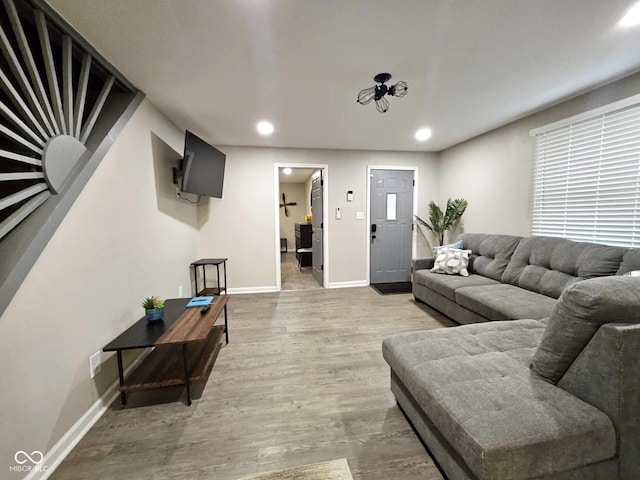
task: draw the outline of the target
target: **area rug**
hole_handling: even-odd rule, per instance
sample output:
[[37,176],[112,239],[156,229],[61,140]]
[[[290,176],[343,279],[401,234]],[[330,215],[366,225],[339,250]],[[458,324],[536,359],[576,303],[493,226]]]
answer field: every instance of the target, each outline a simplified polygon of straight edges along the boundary
[[395,283],[387,283],[371,284],[371,286],[377,291],[382,294],[412,293],[412,282],[397,282]]
[[301,466],[288,469],[259,474],[255,476],[246,477],[241,480],[353,480],[346,458],[335,460],[319,463]]

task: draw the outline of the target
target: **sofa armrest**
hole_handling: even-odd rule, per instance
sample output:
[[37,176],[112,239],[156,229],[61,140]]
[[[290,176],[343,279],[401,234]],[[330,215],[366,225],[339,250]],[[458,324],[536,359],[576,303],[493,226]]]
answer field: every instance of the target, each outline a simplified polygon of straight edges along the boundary
[[435,260],[435,257],[422,257],[420,258],[414,258],[412,261],[412,270],[414,273],[420,270],[433,268]]

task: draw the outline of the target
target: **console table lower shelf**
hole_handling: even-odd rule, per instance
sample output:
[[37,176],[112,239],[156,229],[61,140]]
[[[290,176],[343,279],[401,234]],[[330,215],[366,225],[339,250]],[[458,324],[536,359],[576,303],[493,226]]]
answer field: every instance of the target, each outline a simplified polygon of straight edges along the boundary
[[[121,400],[123,406],[127,404],[127,392],[181,385],[185,385],[188,405],[192,405],[191,388],[192,383],[205,381],[221,349],[223,334],[228,345],[227,303],[230,297],[225,295],[215,297],[208,309],[193,308],[185,309],[189,299],[172,299],[165,301],[165,315],[162,321],[148,322],[143,318],[105,347],[103,351],[113,351],[117,353]],[[155,347],[125,379],[124,372],[122,350]],[[224,312],[224,326],[215,324],[221,312]]]
[[186,385],[186,377],[184,355],[185,348],[187,348],[187,362],[190,384],[205,380],[222,347],[221,339],[224,333],[224,327],[216,325],[206,341],[193,344],[171,345],[157,346],[124,381],[120,388],[120,392],[129,392],[180,385]]

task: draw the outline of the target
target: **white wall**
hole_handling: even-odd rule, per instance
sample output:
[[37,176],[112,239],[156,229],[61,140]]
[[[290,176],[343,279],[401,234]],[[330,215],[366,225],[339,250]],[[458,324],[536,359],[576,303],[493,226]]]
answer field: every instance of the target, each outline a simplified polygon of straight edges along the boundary
[[443,205],[447,198],[464,197],[469,201],[469,206],[463,218],[465,231],[525,235],[530,234],[530,199],[532,164],[534,152],[534,139],[528,134],[531,129],[640,93],[640,74],[636,74],[544,110],[453,147],[440,153],[440,200]]
[[8,307],[0,318],[0,364],[3,370],[0,403],[3,436],[0,440],[0,464],[4,470],[14,463],[16,450],[47,452],[87,410],[118,376],[113,353],[96,378],[90,380],[88,358],[144,314],[139,304],[144,296],[177,297],[179,284],[189,291],[189,263],[197,257],[197,209],[176,199],[171,180],[170,170],[183,147],[183,133],[177,129],[148,101],[144,101],[119,136],[51,239]]
[[[367,165],[402,166],[416,166],[420,170],[418,179],[420,215],[425,214],[428,201],[438,196],[437,187],[438,166],[436,154],[408,152],[385,152],[235,147],[218,147],[227,154],[223,199],[206,199],[200,209],[200,256],[228,257],[228,282],[231,292],[242,290],[276,289],[275,198],[274,163],[328,164],[328,178],[329,210],[325,217],[329,230],[329,285],[338,285],[351,282],[366,282],[367,260],[366,247],[369,240],[368,227],[365,220],[356,220],[356,211],[366,212]],[[347,190],[354,190],[354,202],[346,203]],[[336,220],[334,214],[336,206],[342,209],[342,220]],[[425,249],[421,245],[419,252]]]
[[284,207],[280,207],[280,238],[287,238],[288,251],[295,251],[295,223],[305,223],[305,216],[308,212],[307,205],[309,202],[305,197],[305,183],[280,183],[279,188],[279,198],[281,198],[283,193],[285,194],[287,203],[298,203],[294,206],[288,206],[288,216],[285,215]]

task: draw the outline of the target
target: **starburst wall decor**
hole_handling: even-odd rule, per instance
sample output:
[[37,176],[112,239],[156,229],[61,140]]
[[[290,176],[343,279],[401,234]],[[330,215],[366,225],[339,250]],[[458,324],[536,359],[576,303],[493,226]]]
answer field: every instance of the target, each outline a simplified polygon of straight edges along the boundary
[[0,315],[84,185],[124,125],[144,96],[105,60],[42,0],[1,0],[0,5]]

